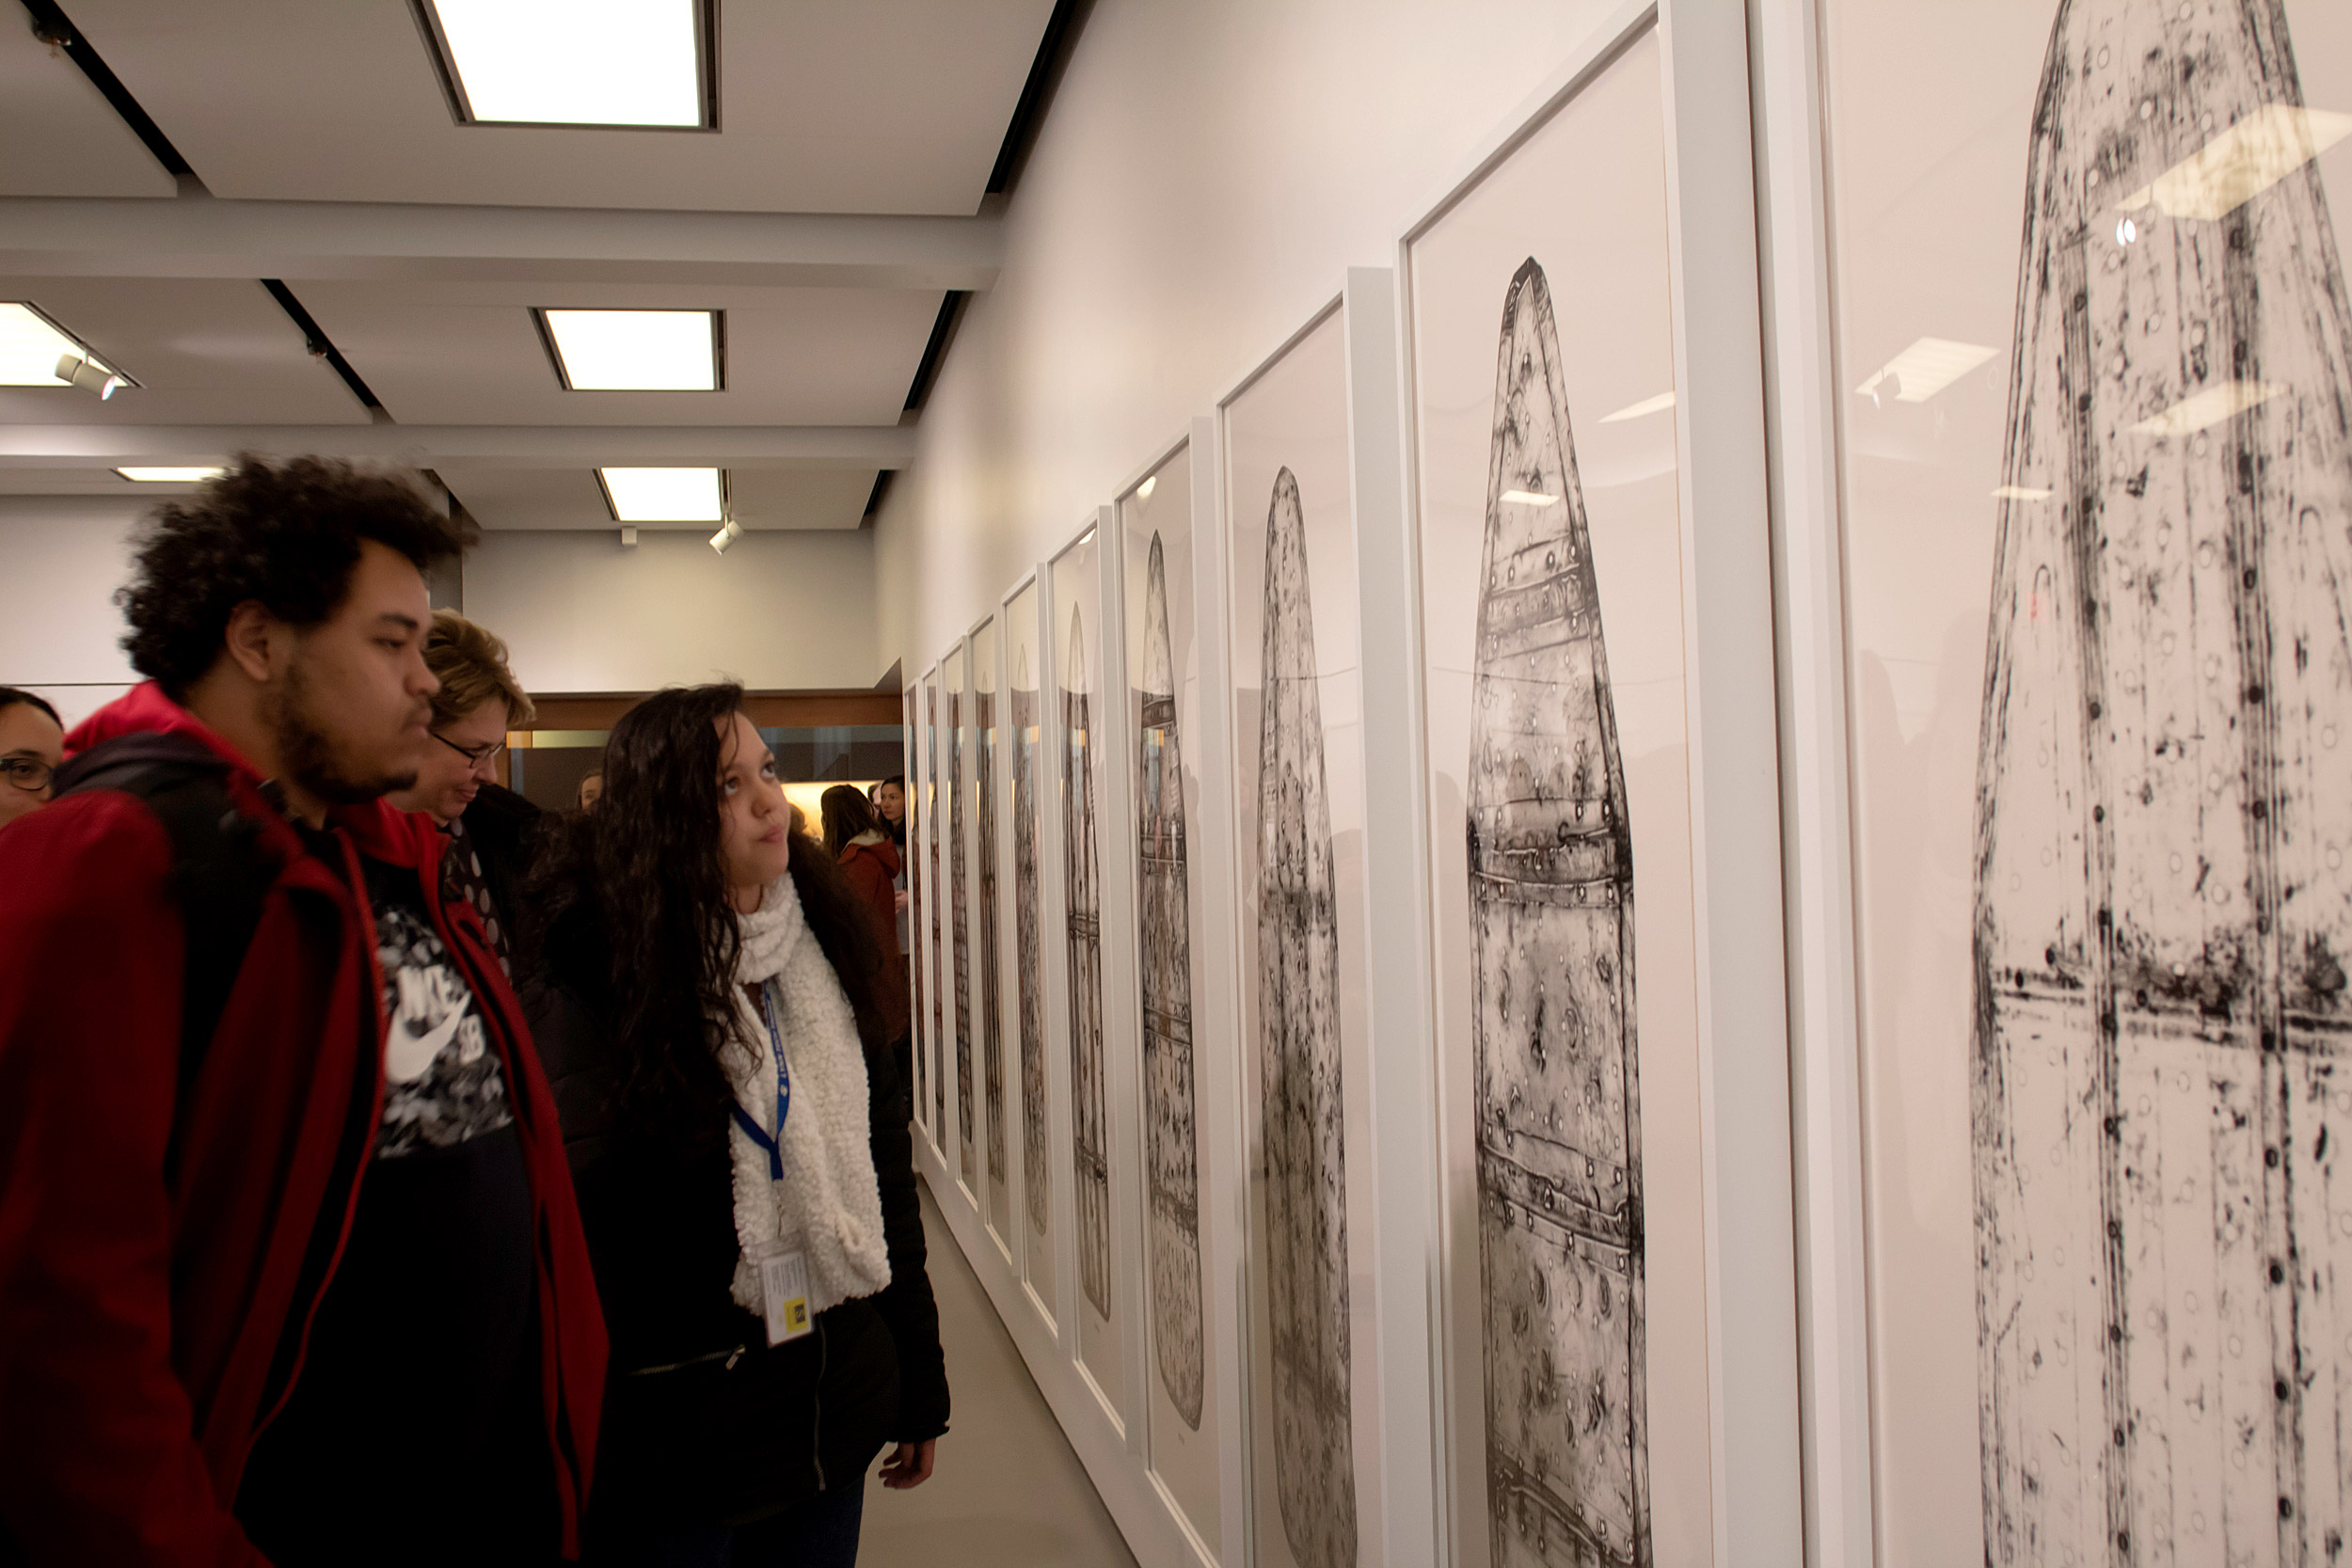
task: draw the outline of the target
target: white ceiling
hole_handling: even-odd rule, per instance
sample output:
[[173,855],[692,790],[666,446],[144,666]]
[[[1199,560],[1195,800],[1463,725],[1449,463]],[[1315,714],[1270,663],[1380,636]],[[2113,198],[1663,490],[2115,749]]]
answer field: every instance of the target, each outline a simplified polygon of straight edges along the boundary
[[[485,530],[607,530],[616,527],[592,468],[526,469],[444,463],[435,471]],[[878,474],[872,468],[729,468],[727,480],[731,514],[747,529],[761,531],[856,530]],[[647,524],[643,529],[711,532],[711,523]]]
[[[457,125],[409,0],[62,0],[66,16],[195,173],[176,182],[75,62],[32,39],[20,5],[0,0],[0,240],[14,233],[23,277],[0,274],[0,300],[30,300],[140,383],[105,403],[71,388],[0,388],[0,497],[164,498],[186,487],[131,487],[110,464],[216,457],[226,449],[328,451],[430,465],[486,529],[612,530],[594,465],[664,462],[728,464],[732,515],[752,530],[857,529],[882,463],[902,462],[903,410],[949,288],[985,288],[993,276],[998,215],[977,215],[1056,0],[718,0],[720,129],[716,133]],[[563,388],[530,313],[532,306],[723,309],[726,388],[713,392],[573,392]],[[368,408],[259,280],[278,277],[382,407]]]
[[[300,300],[393,418],[404,423],[595,424],[890,424],[898,420],[940,307],[940,293],[899,290],[321,281],[297,285]],[[726,388],[716,392],[572,391],[563,388],[530,312],[532,307],[717,309],[726,311]]]
[[0,300],[28,300],[112,365],[141,383],[105,401],[71,388],[0,387],[0,424],[123,425],[249,423],[366,424],[371,416],[326,362],[310,357],[302,333],[257,281],[213,279],[42,278],[0,277]]
[[216,197],[699,210],[970,214],[977,206],[1053,8],[1051,0],[721,0],[718,133],[457,125],[409,3],[401,0],[71,0],[67,12]]
[[34,39],[22,9],[0,5],[0,194],[36,196],[172,197],[177,185],[74,62]]

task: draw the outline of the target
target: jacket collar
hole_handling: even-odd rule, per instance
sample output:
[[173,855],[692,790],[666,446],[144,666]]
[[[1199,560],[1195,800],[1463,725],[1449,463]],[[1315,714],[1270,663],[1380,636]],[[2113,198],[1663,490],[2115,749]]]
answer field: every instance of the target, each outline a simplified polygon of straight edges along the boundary
[[[151,679],[89,716],[65,737],[69,756],[120,736],[137,734],[160,734],[183,736],[205,746],[228,763],[232,782],[253,795],[261,795],[264,780],[248,759],[229,740],[167,694],[158,683]],[[437,871],[442,840],[429,816],[400,812],[382,800],[329,808],[328,823],[345,832],[361,853],[383,863],[410,868],[424,878]]]

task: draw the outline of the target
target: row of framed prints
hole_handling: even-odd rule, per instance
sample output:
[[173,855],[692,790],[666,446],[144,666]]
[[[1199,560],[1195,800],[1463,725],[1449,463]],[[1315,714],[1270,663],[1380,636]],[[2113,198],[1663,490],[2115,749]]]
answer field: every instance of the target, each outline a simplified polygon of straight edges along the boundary
[[2352,12],[2338,0],[1657,0],[1614,16],[1401,233],[1393,269],[1359,269],[922,675],[906,710],[918,819],[923,1158],[953,1227],[1140,1560],[1157,1565],[2279,1562],[2333,1560],[2352,1528],[2352,1313],[2333,1265],[2352,1245],[2332,1167],[2352,1133]]
[[[1797,1541],[1791,1268],[1776,822],[1741,779],[1773,765],[1752,227],[1676,171],[1747,158],[1744,116],[1721,90],[1738,13],[1675,22],[1637,7],[1602,30],[1402,239],[1396,269],[1361,269],[925,670],[907,691],[919,1146],[947,1217],[1138,1556],[1148,1562],[1289,1565],[1703,1562],[1734,1530],[1752,1544]],[[1691,331],[1745,276],[1747,332]],[[1715,1096],[1736,1097],[1781,1138],[1711,1124]]]

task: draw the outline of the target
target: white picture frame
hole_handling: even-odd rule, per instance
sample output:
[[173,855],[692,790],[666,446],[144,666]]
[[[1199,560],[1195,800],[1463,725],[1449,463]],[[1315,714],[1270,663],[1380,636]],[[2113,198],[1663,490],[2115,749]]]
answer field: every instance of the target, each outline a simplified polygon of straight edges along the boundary
[[[1399,239],[1397,249],[1406,461],[1394,581],[1367,579],[1367,606],[1392,586],[1412,633],[1388,673],[1412,692],[1406,745],[1419,785],[1406,814],[1423,855],[1413,878],[1421,960],[1413,978],[1431,1037],[1446,1040],[1435,867],[1436,843],[1462,832],[1459,816],[1435,821],[1428,778],[1433,702],[1425,653],[1420,368],[1417,364],[1415,248],[1627,58],[1654,57],[1663,172],[1664,291],[1670,320],[1679,581],[1684,685],[1692,1052],[1684,1122],[1696,1156],[1696,1194],[1677,1212],[1678,1262],[1704,1298],[1681,1347],[1705,1355],[1704,1390],[1686,1389],[1672,1488],[1684,1506],[1705,1503],[1705,1534],[1677,1544],[1719,1564],[1796,1561],[1804,1553],[1793,1217],[1771,561],[1744,22],[1738,13],[1662,0],[1619,10],[1513,113]],[[1425,1055],[1421,1090],[1437,1109],[1430,1192],[1449,1195],[1426,1215],[1439,1411],[1441,1492],[1430,1501],[1440,1560],[1485,1563],[1489,1501],[1483,1481],[1486,1433],[1464,1389],[1483,1386],[1484,1368],[1464,1351],[1463,1302],[1476,1302],[1476,1218],[1456,1189],[1464,1090]]]

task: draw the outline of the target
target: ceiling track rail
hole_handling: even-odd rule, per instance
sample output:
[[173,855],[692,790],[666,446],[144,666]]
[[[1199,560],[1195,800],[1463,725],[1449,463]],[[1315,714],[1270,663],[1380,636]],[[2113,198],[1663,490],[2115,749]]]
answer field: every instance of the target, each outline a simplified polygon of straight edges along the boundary
[[38,40],[62,51],[87,78],[164,167],[173,177],[193,177],[193,171],[184,158],[54,0],[24,0],[31,21],[31,31]]
[[313,356],[325,359],[361,404],[372,411],[382,412],[384,405],[283,281],[272,278],[262,278],[260,283],[305,335],[306,345]]

